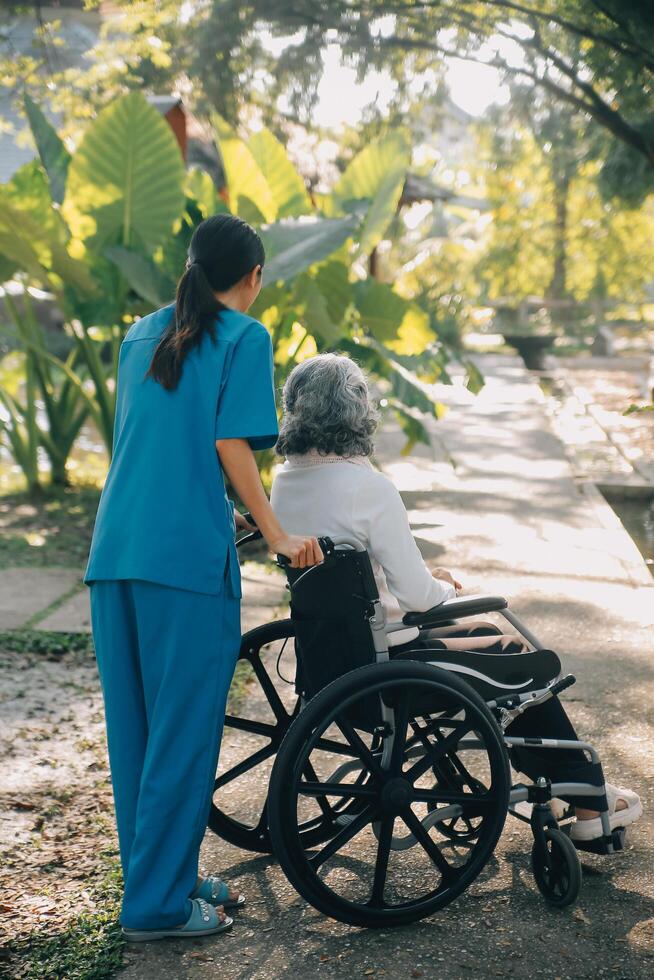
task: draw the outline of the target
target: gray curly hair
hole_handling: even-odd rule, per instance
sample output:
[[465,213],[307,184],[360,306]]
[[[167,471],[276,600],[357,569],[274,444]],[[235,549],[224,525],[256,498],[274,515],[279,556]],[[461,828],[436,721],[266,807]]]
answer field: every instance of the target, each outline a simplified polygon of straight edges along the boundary
[[306,453],[310,450],[316,450],[321,454],[334,453],[341,456],[372,455],[374,447],[372,437],[377,427],[379,416],[371,401],[366,378],[360,367],[348,357],[327,352],[308,359],[295,366],[282,389],[284,414],[276,449],[279,454],[285,456]]

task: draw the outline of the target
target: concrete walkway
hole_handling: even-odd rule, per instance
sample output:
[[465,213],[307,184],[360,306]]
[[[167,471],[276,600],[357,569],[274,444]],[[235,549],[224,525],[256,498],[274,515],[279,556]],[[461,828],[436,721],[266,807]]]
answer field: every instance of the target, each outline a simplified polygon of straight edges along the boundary
[[[159,944],[127,950],[125,980],[228,977],[249,980],[295,977],[425,977],[454,980],[464,977],[618,978],[640,980],[654,973],[654,867],[652,838],[654,805],[652,626],[654,622],[654,582],[630,538],[596,490],[576,483],[562,445],[552,432],[542,391],[517,359],[488,355],[478,357],[487,385],[475,400],[459,386],[438,392],[451,407],[445,419],[434,425],[434,451],[420,447],[408,457],[399,456],[404,437],[390,426],[379,440],[379,461],[403,493],[417,539],[428,562],[455,570],[469,592],[503,593],[544,644],[557,650],[579,683],[566,693],[566,703],[578,730],[600,748],[609,777],[642,793],[647,815],[633,830],[628,851],[611,859],[585,858],[585,882],[578,906],[558,913],[547,908],[537,893],[527,866],[531,834],[520,825],[509,823],[484,880],[437,916],[411,927],[385,932],[363,932],[326,920],[300,900],[271,859],[237,850],[208,832],[201,855],[204,868],[238,880],[249,900],[231,935],[213,941]],[[250,606],[245,625],[269,620],[280,594],[273,580],[259,572],[251,583],[245,575]],[[239,787],[246,808],[266,792],[259,776]],[[84,619],[64,616],[65,605],[38,625],[68,622],[67,630]],[[222,758],[233,750],[227,738]]]
[[[66,633],[91,631],[90,620],[89,591],[82,583],[83,570],[60,568],[12,568],[0,571],[0,631],[23,628]],[[242,570],[243,605],[242,610],[242,628],[244,632],[260,623],[272,618],[273,612],[283,600],[285,593],[283,576],[274,569],[266,568],[255,562],[247,562]]]

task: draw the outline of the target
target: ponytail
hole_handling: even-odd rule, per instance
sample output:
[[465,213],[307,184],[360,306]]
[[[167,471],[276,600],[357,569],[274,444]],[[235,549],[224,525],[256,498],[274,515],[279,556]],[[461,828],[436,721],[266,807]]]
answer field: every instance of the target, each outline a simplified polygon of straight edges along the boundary
[[262,242],[257,233],[245,222],[235,216],[222,214],[205,220],[197,227],[191,240],[187,265],[177,287],[174,318],[162,335],[153,355],[146,377],[150,376],[168,390],[174,390],[179,384],[186,355],[199,344],[207,332],[214,341],[220,313],[228,309],[216,296],[215,292],[228,290],[257,265],[263,266],[265,255]]

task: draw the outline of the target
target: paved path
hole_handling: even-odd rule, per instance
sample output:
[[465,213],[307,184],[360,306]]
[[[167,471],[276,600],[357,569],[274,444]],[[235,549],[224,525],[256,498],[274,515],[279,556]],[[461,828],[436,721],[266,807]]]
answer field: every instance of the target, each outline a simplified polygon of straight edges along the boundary
[[[399,459],[402,435],[388,428],[380,442],[380,461],[402,490],[418,540],[428,561],[457,569],[470,591],[501,591],[543,641],[565,655],[566,667],[579,675],[579,684],[568,693],[567,705],[580,730],[600,746],[610,775],[641,791],[650,815],[654,808],[651,707],[654,690],[650,635],[654,612],[654,584],[633,544],[600,497],[575,485],[561,445],[550,430],[542,393],[516,359],[480,357],[488,385],[475,401],[455,389],[442,392],[452,405],[447,418],[435,426],[436,446]],[[203,866],[238,880],[250,899],[232,934],[212,942],[159,944],[129,951],[125,980],[229,977],[251,980],[270,978],[428,977],[443,980],[501,976],[559,978],[619,977],[628,980],[650,977],[654,971],[654,867],[652,856],[652,820],[649,815],[632,831],[630,849],[613,859],[585,858],[585,883],[578,907],[560,913],[545,908],[528,871],[529,833],[520,825],[508,824],[496,855],[483,879],[447,910],[420,924],[394,931],[365,932],[328,921],[299,900],[271,859],[239,851],[208,833],[202,851]],[[254,812],[266,788],[253,776],[233,804]],[[239,750],[237,739],[226,740],[223,760]]]
[[[28,625],[33,629],[59,632],[90,632],[89,589],[81,584],[83,571],[58,568],[11,568],[0,572],[0,631],[22,628]],[[275,610],[284,599],[284,578],[276,569],[270,570],[254,562],[247,562],[242,571],[243,604],[242,625],[244,631],[271,618],[271,609]]]

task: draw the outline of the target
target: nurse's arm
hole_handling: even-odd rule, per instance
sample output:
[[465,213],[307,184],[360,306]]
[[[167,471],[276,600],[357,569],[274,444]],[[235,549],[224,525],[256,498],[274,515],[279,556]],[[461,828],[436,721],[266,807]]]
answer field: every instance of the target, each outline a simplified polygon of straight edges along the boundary
[[252,449],[246,439],[217,439],[216,447],[222,468],[243,503],[252,515],[268,546],[273,553],[282,554],[289,558],[292,567],[306,567],[322,561],[323,555],[316,538],[290,535],[284,532],[271,507],[263,487]]

